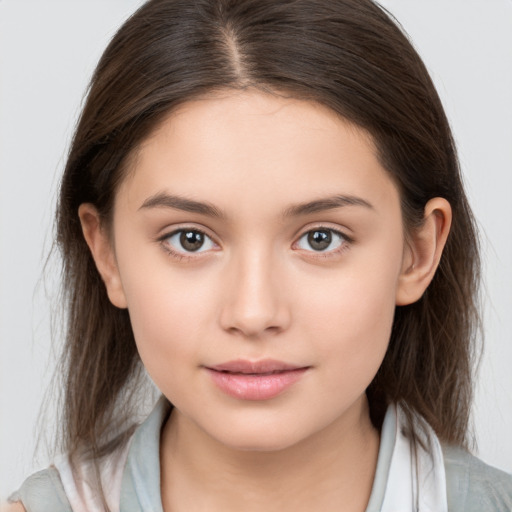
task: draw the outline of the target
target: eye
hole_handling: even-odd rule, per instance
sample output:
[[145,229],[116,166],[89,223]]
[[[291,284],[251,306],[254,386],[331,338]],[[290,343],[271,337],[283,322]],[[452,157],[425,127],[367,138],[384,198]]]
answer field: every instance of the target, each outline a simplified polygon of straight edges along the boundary
[[297,243],[298,248],[305,250],[317,252],[330,252],[339,249],[348,241],[348,237],[345,236],[340,232],[336,230],[328,228],[317,228],[304,233],[300,238]]
[[203,232],[197,229],[181,229],[163,237],[161,240],[170,251],[174,253],[198,253],[207,251],[212,249],[216,246],[212,239]]

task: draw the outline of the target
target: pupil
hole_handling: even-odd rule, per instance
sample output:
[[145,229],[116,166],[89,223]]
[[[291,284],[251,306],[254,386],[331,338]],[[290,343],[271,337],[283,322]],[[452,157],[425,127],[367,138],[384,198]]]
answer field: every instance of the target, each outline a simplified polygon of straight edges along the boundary
[[182,232],[180,238],[180,242],[183,248],[189,251],[196,251],[200,249],[204,242],[204,237],[202,233],[193,231],[186,232]]
[[328,231],[313,231],[308,234],[308,242],[314,250],[324,250],[330,245],[332,237],[331,233]]

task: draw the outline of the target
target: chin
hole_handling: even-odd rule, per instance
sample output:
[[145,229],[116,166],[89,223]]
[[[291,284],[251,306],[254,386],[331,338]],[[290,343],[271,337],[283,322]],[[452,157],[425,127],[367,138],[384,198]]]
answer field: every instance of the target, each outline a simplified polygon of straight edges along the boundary
[[224,425],[216,431],[210,431],[210,435],[226,447],[234,450],[248,452],[276,452],[284,450],[296,445],[310,436],[312,433],[302,429],[297,429],[297,421],[295,424],[267,422],[261,420],[259,421],[248,421],[237,423],[232,423],[230,428],[226,429]]
[[267,438],[263,439],[260,434],[259,438],[254,438],[230,439],[223,443],[226,447],[240,452],[265,453],[275,453],[286,450],[297,444],[301,440],[285,438]]

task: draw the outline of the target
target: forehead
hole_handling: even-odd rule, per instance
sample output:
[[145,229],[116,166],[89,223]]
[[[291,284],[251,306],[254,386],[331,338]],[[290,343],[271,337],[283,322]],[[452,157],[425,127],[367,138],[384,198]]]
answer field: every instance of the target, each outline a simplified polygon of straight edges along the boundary
[[207,200],[225,209],[254,211],[260,206],[281,208],[284,203],[306,201],[315,196],[338,194],[369,197],[378,204],[392,196],[397,199],[397,191],[389,175],[380,165],[372,138],[368,133],[345,120],[329,109],[316,103],[254,91],[241,91],[214,95],[185,103],[168,115],[141,145],[133,161],[131,170],[118,191],[118,195],[131,202],[140,204],[150,196],[160,193],[182,194],[191,198]]

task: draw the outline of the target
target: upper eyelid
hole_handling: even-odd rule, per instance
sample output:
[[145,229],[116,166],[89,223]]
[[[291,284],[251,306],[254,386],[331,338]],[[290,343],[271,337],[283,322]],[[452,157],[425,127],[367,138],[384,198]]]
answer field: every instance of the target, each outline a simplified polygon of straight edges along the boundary
[[307,226],[306,229],[302,228],[295,237],[297,241],[301,238],[306,234],[312,231],[319,230],[331,231],[338,234],[348,241],[354,241],[351,235],[347,234],[348,230],[340,227],[334,227],[326,223],[321,223],[311,226]]
[[161,230],[163,234],[159,234],[156,238],[158,241],[162,241],[178,233],[185,231],[196,231],[201,233],[209,238],[217,244],[216,237],[209,232],[206,228],[195,226],[182,226],[174,228]]

